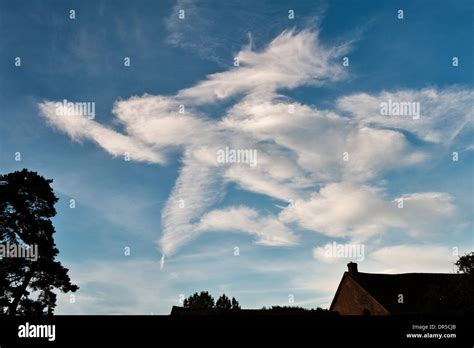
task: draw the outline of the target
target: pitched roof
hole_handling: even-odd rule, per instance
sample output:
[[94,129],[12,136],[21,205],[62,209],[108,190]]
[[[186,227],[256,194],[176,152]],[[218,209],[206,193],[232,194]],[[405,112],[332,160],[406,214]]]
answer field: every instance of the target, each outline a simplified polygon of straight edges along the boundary
[[[453,284],[461,283],[461,279],[466,279],[466,275],[462,274],[420,273],[392,274],[378,274],[357,272],[352,274],[345,271],[345,275],[350,277],[354,280],[361,286],[375,299],[391,313],[417,313],[429,311],[432,307],[434,302],[439,302],[446,293],[446,285]],[[399,303],[399,295],[403,295],[403,303]]]

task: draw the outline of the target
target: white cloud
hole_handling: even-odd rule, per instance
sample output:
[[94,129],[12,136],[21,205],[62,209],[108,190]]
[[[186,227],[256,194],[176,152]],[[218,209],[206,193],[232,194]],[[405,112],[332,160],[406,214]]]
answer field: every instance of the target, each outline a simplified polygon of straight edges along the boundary
[[277,37],[261,52],[255,52],[250,47],[242,50],[237,56],[240,66],[226,71],[209,75],[207,79],[190,88],[182,90],[177,96],[188,98],[200,103],[213,102],[241,93],[247,93],[251,91],[270,92],[282,88],[293,88],[304,85],[320,85],[327,82],[342,79],[345,75],[342,66],[334,61],[348,50],[348,46],[328,48],[321,46],[316,32],[306,31],[297,32],[293,31],[285,31]]
[[379,264],[379,268],[383,269],[383,273],[393,273],[434,272],[442,272],[449,273],[455,270],[454,262],[459,258],[453,252],[451,247],[437,245],[423,244],[421,245],[400,245],[384,247],[370,254],[370,258]]
[[272,246],[283,246],[296,244],[298,240],[297,236],[286,226],[274,216],[260,216],[256,210],[243,206],[238,207],[232,207],[225,209],[211,211],[202,218],[198,226],[197,230],[208,231],[238,231],[257,236],[257,244]]
[[[452,199],[447,193],[415,193],[404,195],[405,209],[396,209],[396,203],[370,184],[388,171],[418,164],[430,158],[430,150],[418,151],[403,132],[411,132],[425,140],[434,142],[453,141],[468,124],[473,92],[464,90],[434,90],[383,92],[378,95],[358,94],[337,99],[337,110],[323,110],[296,102],[277,94],[278,90],[306,85],[320,85],[345,78],[342,66],[336,59],[347,50],[349,46],[323,47],[319,41],[317,31],[285,31],[259,52],[245,47],[238,55],[241,66],[209,76],[194,86],[179,91],[173,96],[159,96],[145,95],[117,101],[112,111],[124,130],[122,134],[96,122],[79,116],[66,117],[56,115],[53,102],[40,103],[40,111],[49,123],[68,134],[74,140],[91,139],[115,157],[129,152],[132,160],[166,164],[167,154],[182,152],[182,167],[173,190],[162,213],[163,232],[158,245],[167,257],[206,230],[223,230],[212,218],[217,214],[239,214],[241,226],[232,225],[228,229],[256,235],[262,244],[290,244],[298,241],[286,226],[291,223],[329,236],[365,239],[393,229],[401,229],[416,237],[438,230],[456,214]],[[286,208],[277,216],[254,216],[245,208],[215,211],[205,215],[219,202],[227,183],[236,183],[239,188],[285,201],[297,200],[295,209]],[[379,116],[380,103],[389,99],[407,102],[418,100],[421,104],[421,120],[413,120]],[[238,149],[258,150],[257,167],[217,163],[216,151],[227,146]],[[208,118],[199,112],[200,105],[220,101],[228,97],[243,95],[219,120]],[[445,114],[453,115],[453,122],[446,122]],[[179,113],[180,104],[185,106],[185,114]],[[348,161],[343,160],[347,151]]]
[[[274,144],[263,144],[250,140],[246,143],[257,152],[257,164],[254,168],[247,165],[224,165],[224,177],[227,181],[237,183],[242,190],[258,193],[285,201],[298,197],[302,194],[302,190],[307,187],[311,187],[313,183],[309,178],[305,178],[305,172],[298,165],[293,155],[282,147]],[[236,144],[234,148],[240,148]]]
[[[472,90],[452,88],[442,90],[429,88],[420,90],[405,90],[394,92],[383,91],[377,95],[372,95],[361,93],[343,97],[337,100],[337,104],[340,109],[351,113],[362,124],[406,130],[429,142],[448,144],[454,140],[463,129],[472,128],[473,107],[474,94]],[[420,118],[396,116],[381,116],[381,103],[386,103],[390,101],[398,103],[420,103]]]
[[[403,230],[415,237],[431,235],[439,232],[448,221],[454,217],[455,208],[452,202],[452,197],[447,194],[435,192],[409,194],[390,200],[385,198],[381,190],[368,186],[355,185],[351,183],[333,183],[322,187],[318,193],[314,193],[309,200],[297,201],[293,208],[285,208],[280,214],[281,220],[288,223],[296,223],[303,228],[314,231],[333,237],[345,237],[350,238],[354,241],[362,241],[385,232],[391,229],[398,229]],[[399,198],[403,198],[403,208],[398,208]]]
[[[163,230],[160,246],[164,254],[169,254],[198,235],[194,224],[219,198],[222,187],[222,178],[237,182],[242,188],[277,197],[285,200],[297,195],[296,191],[309,183],[295,179],[302,172],[292,168],[292,160],[280,162],[272,160],[278,148],[270,146],[260,154],[261,166],[252,172],[244,173],[238,165],[217,166],[215,154],[217,149],[229,144],[236,147],[247,146],[257,147],[257,141],[216,122],[212,122],[196,113],[194,106],[238,94],[257,90],[270,91],[283,87],[292,88],[306,84],[316,84],[343,78],[341,66],[332,61],[348,47],[328,48],[321,47],[316,32],[304,31],[300,32],[288,31],[281,34],[260,52],[254,52],[248,47],[238,54],[241,66],[237,69],[211,75],[204,81],[195,86],[181,91],[174,97],[153,96],[147,95],[119,101],[114,105],[113,112],[126,131],[127,135],[116,132],[94,121],[79,117],[64,117],[55,115],[52,102],[45,102],[40,105],[42,113],[51,124],[70,135],[75,141],[87,138],[93,140],[114,156],[119,156],[129,151],[132,160],[143,160],[163,164],[170,149],[181,148],[184,152],[180,174],[162,214]],[[271,238],[262,239],[263,244],[276,243],[279,237],[275,236],[273,243]],[[178,113],[181,103],[186,109],[184,114]],[[272,221],[266,221],[270,226]]]
[[[172,97],[154,96],[146,94],[140,97],[132,97],[126,100],[121,100],[115,103],[113,111],[119,121],[124,125],[126,130],[129,135],[151,146],[156,149],[161,149],[169,147],[184,146],[193,144],[204,143],[213,135],[213,124],[195,113],[188,104],[184,105],[184,102]],[[180,113],[180,105],[184,106],[183,113]]]
[[[292,103],[270,93],[252,94],[233,107],[222,121],[223,127],[234,131],[238,134],[252,135],[258,142],[275,142],[279,147],[273,146],[277,149],[282,148],[287,150],[286,157],[294,162],[293,166],[300,169],[297,177],[310,176],[315,182],[345,180],[366,180],[374,177],[384,171],[421,162],[426,157],[423,153],[414,150],[402,133],[391,130],[377,129],[359,125],[350,118],[343,117],[331,111],[321,110],[297,103]],[[348,160],[344,161],[345,152],[348,156]],[[289,112],[291,106],[294,112]]]
[[121,134],[79,114],[63,115],[57,113],[56,102],[46,101],[39,105],[41,113],[48,121],[51,125],[66,133],[73,139],[77,141],[84,139],[89,139],[94,141],[106,151],[115,157],[120,156],[124,156],[127,151],[131,160],[138,161],[145,161],[155,163],[165,163],[164,157],[160,154],[154,151],[137,139],[132,137]]
[[197,237],[200,232],[195,228],[194,224],[206,211],[211,206],[218,201],[222,192],[222,181],[218,173],[218,169],[206,166],[199,162],[189,158],[185,158],[183,166],[172,193],[169,198],[162,214],[162,219],[163,233],[159,243],[162,251],[166,255],[172,254],[176,249]]

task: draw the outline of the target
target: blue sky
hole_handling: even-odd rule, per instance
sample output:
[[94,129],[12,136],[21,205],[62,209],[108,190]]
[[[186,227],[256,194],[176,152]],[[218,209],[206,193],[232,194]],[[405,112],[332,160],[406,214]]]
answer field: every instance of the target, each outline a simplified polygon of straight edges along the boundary
[[[451,272],[456,254],[472,249],[473,170],[472,113],[473,91],[472,4],[468,1],[330,1],[236,1],[225,3],[214,1],[0,1],[0,27],[3,34],[0,47],[0,99],[2,123],[0,130],[0,171],[8,172],[26,167],[54,180],[58,214],[54,219],[60,259],[70,270],[71,277],[81,288],[72,304],[68,295],[59,297],[58,314],[148,313],[167,314],[180,296],[203,290],[237,297],[245,308],[293,304],[307,307],[328,306],[350,257],[328,258],[324,252],[326,243],[364,246],[364,261],[358,261],[363,272]],[[226,147],[256,151],[259,157],[255,168],[243,163],[217,163],[216,152]],[[380,106],[387,101],[420,104],[420,118],[380,114]],[[63,101],[95,103],[95,119],[82,114],[59,115],[55,103]],[[76,19],[69,19],[69,10],[75,9]],[[399,9],[404,10],[404,19],[396,18]],[[294,10],[295,19],[288,19],[288,10]],[[124,66],[124,57],[130,57],[131,66]],[[453,67],[452,58],[458,56],[459,66]],[[69,207],[70,199],[77,201],[74,210]],[[344,56],[349,58],[349,66],[342,66]],[[130,153],[131,161],[124,161],[124,152]],[[179,10],[185,10],[185,19],[179,19]],[[15,57],[21,57],[21,66],[15,66]],[[185,114],[179,114],[179,105],[185,105]],[[21,161],[15,161],[15,152],[21,152]],[[235,67],[233,58],[238,57],[241,66]],[[452,161],[453,152],[458,152],[458,161]],[[396,205],[403,198],[403,209]]]

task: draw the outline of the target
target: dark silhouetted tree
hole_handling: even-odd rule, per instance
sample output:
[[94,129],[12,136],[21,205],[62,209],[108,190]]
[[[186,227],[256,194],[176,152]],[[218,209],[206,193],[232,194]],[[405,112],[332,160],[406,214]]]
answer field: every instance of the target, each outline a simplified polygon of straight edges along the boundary
[[214,303],[214,298],[206,291],[201,291],[200,295],[197,292],[190,296],[186,299],[184,300],[183,305],[185,308],[196,309],[207,309],[214,308],[215,302]]
[[455,264],[458,268],[458,273],[462,273],[472,275],[474,275],[473,269],[474,267],[474,252],[470,252],[462,256],[457,260]]
[[232,304],[230,299],[224,294],[216,301],[216,303],[215,307],[221,309],[230,309],[232,308]]
[[68,269],[64,268],[59,261],[54,260],[58,254],[53,237],[55,230],[50,219],[56,215],[54,205],[58,200],[51,187],[52,180],[47,180],[36,173],[25,169],[19,171],[0,176],[0,244],[22,246],[37,246],[38,250],[37,260],[22,258],[0,258],[0,313],[13,315],[18,314],[32,314],[36,315],[53,314],[56,303],[56,295],[52,290],[57,289],[63,292],[76,291],[78,287],[72,284],[68,275]]
[[458,273],[462,273],[467,275],[465,279],[464,279],[452,290],[450,289],[454,295],[463,306],[463,312],[474,313],[474,271],[473,273],[474,265],[474,252],[470,252],[462,256],[457,260],[455,264],[458,268]]
[[233,297],[232,296],[231,304],[231,308],[235,310],[240,310],[241,308],[239,302]]

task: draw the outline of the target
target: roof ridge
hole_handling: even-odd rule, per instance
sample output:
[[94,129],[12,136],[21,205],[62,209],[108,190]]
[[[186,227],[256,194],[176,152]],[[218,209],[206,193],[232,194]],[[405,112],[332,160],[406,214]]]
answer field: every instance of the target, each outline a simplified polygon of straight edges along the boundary
[[[465,275],[462,273],[435,273],[421,272],[401,273],[373,273],[363,272],[359,272],[356,274],[349,274],[351,275],[355,277],[356,277],[360,274],[365,275],[372,275],[391,276],[410,275]],[[344,272],[348,274],[350,273],[346,272]]]

